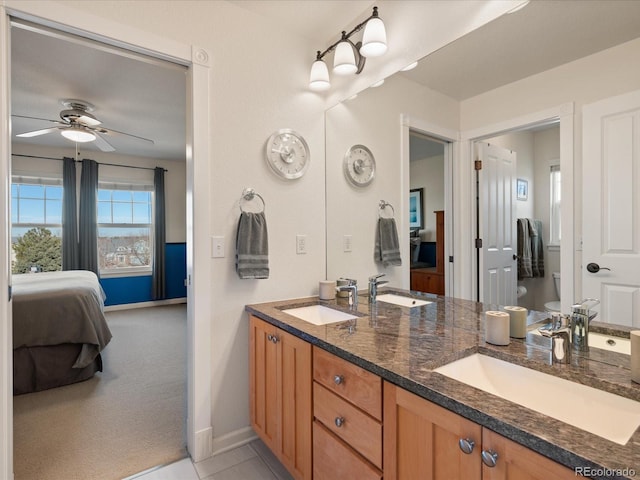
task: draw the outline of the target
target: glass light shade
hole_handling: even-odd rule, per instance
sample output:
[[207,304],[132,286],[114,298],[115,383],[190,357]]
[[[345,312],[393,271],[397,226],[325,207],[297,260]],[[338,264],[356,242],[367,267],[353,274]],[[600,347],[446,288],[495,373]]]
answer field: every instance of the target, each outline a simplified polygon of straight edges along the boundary
[[386,30],[384,24],[380,18],[374,17],[369,20],[365,26],[362,42],[359,52],[365,57],[375,57],[383,55],[387,50]]
[[70,140],[75,142],[82,143],[90,142],[95,140],[95,135],[88,131],[78,128],[72,127],[72,128],[61,130],[61,135]]
[[409,71],[417,67],[418,63],[417,61],[415,62],[414,62],[401,69],[401,71]]
[[340,75],[348,75],[356,73],[358,67],[357,67],[354,50],[351,44],[346,40],[339,43],[335,51],[333,73]]
[[320,60],[316,60],[313,64],[311,69],[309,87],[311,90],[320,91],[328,90],[330,86],[329,74],[328,69],[324,61]]

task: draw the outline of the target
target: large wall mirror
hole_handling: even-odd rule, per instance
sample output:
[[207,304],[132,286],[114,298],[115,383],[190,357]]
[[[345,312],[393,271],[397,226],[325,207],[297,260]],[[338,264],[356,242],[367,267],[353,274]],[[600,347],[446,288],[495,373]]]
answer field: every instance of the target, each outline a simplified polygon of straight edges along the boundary
[[[426,252],[441,240],[444,265],[431,266],[443,272],[448,295],[454,282],[469,280],[464,276],[479,276],[474,252],[461,256],[460,242],[472,241],[475,213],[471,201],[461,206],[455,184],[465,166],[459,164],[465,144],[456,141],[467,132],[485,130],[488,126],[566,103],[576,107],[569,114],[576,137],[571,136],[571,158],[562,158],[560,119],[548,119],[536,125],[522,125],[515,131],[486,131],[482,140],[519,150],[516,177],[526,186],[516,203],[517,217],[541,220],[547,264],[544,278],[518,279],[518,303],[531,309],[544,310],[548,303],[560,300],[555,281],[561,278],[571,286],[570,295],[581,296],[582,181],[581,158],[581,106],[587,103],[635,89],[640,75],[632,59],[640,53],[640,11],[638,2],[551,2],[537,0],[516,13],[500,17],[422,59],[414,70],[396,73],[377,88],[370,88],[326,111],[327,270],[327,278],[355,277],[363,289],[370,275],[385,272],[390,285],[405,289],[413,287],[411,265],[429,263]],[[397,220],[402,266],[384,266],[374,260],[375,232],[379,216],[392,216]],[[349,183],[343,171],[344,154],[354,145],[363,145],[372,151],[376,164],[375,179],[368,185],[360,188]],[[412,190],[422,189],[421,207],[423,218],[422,227],[411,227]],[[560,182],[571,182],[572,199],[564,199],[571,211],[552,204],[560,193]],[[452,268],[447,259],[455,253],[469,264]],[[559,237],[561,225],[574,240],[566,248]],[[444,225],[438,238],[437,211],[444,211]],[[456,222],[463,223],[469,238],[459,238]],[[560,172],[563,161],[572,167],[568,177]],[[416,255],[416,244],[427,247],[423,256]],[[523,84],[531,85],[530,97],[520,91]],[[614,67],[621,72],[615,83],[610,72]],[[573,271],[560,272],[563,264],[574,265]],[[437,147],[432,153],[421,151],[426,145]],[[394,207],[379,209],[381,199]],[[514,107],[509,100],[510,91],[514,96]],[[471,189],[470,180],[461,187]],[[563,254],[572,262],[560,261]],[[585,229],[584,235],[598,235]],[[454,218],[461,211],[465,218]],[[461,174],[471,179],[471,172]]]

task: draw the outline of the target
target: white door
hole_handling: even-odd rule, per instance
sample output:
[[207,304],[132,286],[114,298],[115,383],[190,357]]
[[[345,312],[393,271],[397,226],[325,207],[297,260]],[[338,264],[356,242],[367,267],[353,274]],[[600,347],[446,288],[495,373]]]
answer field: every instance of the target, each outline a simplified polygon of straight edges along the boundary
[[488,143],[476,142],[477,158],[482,161],[480,188],[480,237],[482,241],[479,270],[480,274],[480,299],[484,304],[505,305],[516,305],[517,273],[516,255],[517,251],[517,233],[515,201],[516,197],[516,153]]
[[640,182],[640,91],[610,98],[583,107],[583,222],[582,289],[584,298],[597,298],[601,300],[598,320],[618,324],[640,327],[640,193],[638,189]]

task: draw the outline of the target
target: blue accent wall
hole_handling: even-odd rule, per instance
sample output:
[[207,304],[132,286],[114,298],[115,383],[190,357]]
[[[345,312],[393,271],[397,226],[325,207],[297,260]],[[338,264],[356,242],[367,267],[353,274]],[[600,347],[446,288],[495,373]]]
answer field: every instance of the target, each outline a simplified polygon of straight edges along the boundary
[[[105,306],[118,305],[151,301],[151,275],[144,276],[122,277],[101,278],[100,282],[106,294]],[[184,283],[186,276],[186,243],[167,243],[165,247],[166,277],[166,287],[167,299],[186,297],[186,287]]]

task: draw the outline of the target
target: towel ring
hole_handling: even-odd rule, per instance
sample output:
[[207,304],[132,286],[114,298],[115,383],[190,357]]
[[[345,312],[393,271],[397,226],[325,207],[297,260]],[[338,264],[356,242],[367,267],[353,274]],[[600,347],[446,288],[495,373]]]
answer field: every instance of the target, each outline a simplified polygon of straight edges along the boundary
[[382,213],[385,209],[386,207],[390,207],[392,211],[392,218],[395,217],[395,211],[393,206],[389,203],[384,200],[380,200],[379,205],[379,217],[382,217]]
[[248,187],[243,190],[242,195],[239,201],[239,206],[241,211],[244,212],[246,211],[242,207],[243,200],[248,202],[253,200],[257,196],[262,202],[263,208],[262,206],[262,211],[264,211],[266,207],[266,204],[262,196],[256,192],[253,188]]

